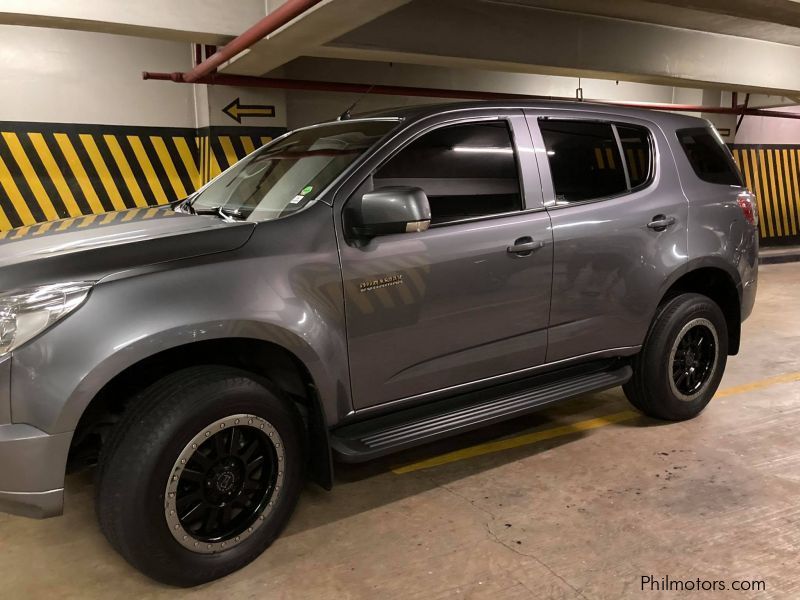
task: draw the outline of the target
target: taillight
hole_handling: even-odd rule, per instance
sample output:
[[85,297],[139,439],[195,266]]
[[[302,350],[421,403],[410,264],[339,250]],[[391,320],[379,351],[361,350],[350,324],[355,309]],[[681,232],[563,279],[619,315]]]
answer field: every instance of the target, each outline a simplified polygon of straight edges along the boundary
[[743,192],[737,197],[737,202],[742,211],[744,218],[751,226],[758,226],[758,214],[757,205],[755,201],[755,196],[749,192]]

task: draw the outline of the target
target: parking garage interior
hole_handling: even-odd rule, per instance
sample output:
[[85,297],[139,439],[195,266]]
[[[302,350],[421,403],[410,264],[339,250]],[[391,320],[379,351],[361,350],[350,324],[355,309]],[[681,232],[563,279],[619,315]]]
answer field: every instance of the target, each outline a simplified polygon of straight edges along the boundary
[[[334,460],[332,487],[308,481],[284,532],[265,553],[232,574],[186,591],[154,581],[133,568],[110,546],[95,518],[95,467],[91,456],[65,476],[64,515],[46,519],[0,513],[0,570],[6,595],[16,598],[426,598],[800,598],[800,576],[797,571],[800,476],[800,170],[800,9],[798,0],[559,0],[208,0],[138,0],[134,2],[0,0],[0,292],[9,292],[1,276],[16,243],[69,234],[70,244],[126,224],[153,221],[261,147],[294,130],[319,123],[456,103],[567,102],[706,118],[732,157],[758,213],[759,283],[753,314],[742,324],[739,354],[730,356],[719,388],[705,411],[693,420],[665,423],[630,406],[620,386],[584,394],[521,416],[359,464]],[[492,171],[482,184],[502,215],[524,201],[503,162],[506,140],[488,127],[481,138],[496,154],[469,166],[473,177]],[[434,226],[480,214],[482,209],[430,195]],[[408,163],[435,165],[437,147],[458,148],[467,144],[452,130],[407,158]],[[375,173],[376,185],[424,185],[405,176],[401,161]],[[648,166],[632,160],[620,185],[635,190]],[[595,167],[612,168],[604,149]],[[396,310],[414,300],[399,295]],[[400,280],[376,280],[378,286],[392,286]],[[395,351],[388,336],[386,359]]]

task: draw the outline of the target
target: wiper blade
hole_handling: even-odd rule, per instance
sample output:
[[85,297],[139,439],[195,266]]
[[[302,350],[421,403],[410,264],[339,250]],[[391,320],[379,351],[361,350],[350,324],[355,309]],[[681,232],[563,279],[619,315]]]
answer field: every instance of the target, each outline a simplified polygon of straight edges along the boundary
[[192,214],[201,215],[212,215],[221,217],[224,220],[228,222],[241,221],[245,220],[245,216],[238,211],[221,206],[206,208],[198,208],[190,204],[189,206]]

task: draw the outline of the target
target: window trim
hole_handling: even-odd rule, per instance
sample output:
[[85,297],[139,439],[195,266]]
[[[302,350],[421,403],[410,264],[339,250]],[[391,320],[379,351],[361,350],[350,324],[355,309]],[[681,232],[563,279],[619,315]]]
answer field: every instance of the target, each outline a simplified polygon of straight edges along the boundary
[[[617,136],[616,130],[618,126],[629,127],[646,130],[648,138],[648,147],[650,154],[649,168],[648,177],[640,184],[634,187],[629,187],[630,193],[636,192],[650,186],[653,182],[655,178],[656,166],[656,148],[653,136],[651,130],[645,126],[621,121],[614,121],[613,124]],[[621,151],[625,151],[620,138],[619,146]],[[627,164],[623,153],[623,162],[627,171]]]
[[[648,126],[616,119],[608,119],[593,117],[565,116],[551,116],[545,115],[536,117],[536,121],[543,144],[544,136],[540,126],[540,121],[576,121],[607,124],[611,126],[623,167],[627,189],[623,192],[577,201],[558,204],[555,198],[556,194],[555,183],[549,161],[549,157],[546,158],[547,169],[553,189],[553,199],[544,203],[547,210],[563,209],[575,206],[581,206],[625,197],[644,190],[652,185],[655,179],[657,169],[656,148],[652,131]],[[641,184],[635,187],[631,187],[627,164],[616,125],[627,126],[642,129],[647,132],[651,161],[651,167],[648,174],[648,178]]]
[[483,215],[472,217],[468,217],[461,219],[439,223],[429,225],[428,231],[439,228],[460,224],[466,224],[481,221],[503,218],[520,215],[530,214],[545,211],[546,207],[537,207],[533,208],[527,208],[523,210]]
[[[516,137],[511,115],[485,115],[483,116],[462,117],[436,123],[422,129],[414,134],[388,155],[365,176],[354,189],[357,191],[370,176],[372,176],[397,155],[423,136],[442,128],[475,123],[504,121],[510,138],[517,174],[521,205],[520,210],[502,213],[496,213],[465,218],[441,223],[431,224],[427,231],[449,226],[511,216],[538,212],[546,210],[546,206],[528,208],[526,193]],[[343,210],[350,201],[352,194],[344,204]]]

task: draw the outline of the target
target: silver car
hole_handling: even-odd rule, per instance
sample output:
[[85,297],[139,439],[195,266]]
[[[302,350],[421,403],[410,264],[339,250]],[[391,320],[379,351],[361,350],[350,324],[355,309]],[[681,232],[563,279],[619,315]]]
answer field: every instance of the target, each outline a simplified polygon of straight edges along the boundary
[[292,131],[257,150],[188,198],[175,204],[11,233],[0,247],[0,509],[37,518],[61,514],[65,471],[96,464],[97,515],[110,542],[134,567],[162,582],[186,587],[224,576],[253,560],[269,546],[288,521],[306,477],[330,489],[334,459],[358,462],[523,414],[559,400],[620,385],[636,408],[658,419],[681,420],[700,414],[717,390],[728,356],[739,351],[741,322],[750,314],[757,291],[757,207],[726,147],[707,120],[596,104],[507,102],[445,105],[363,115]]

